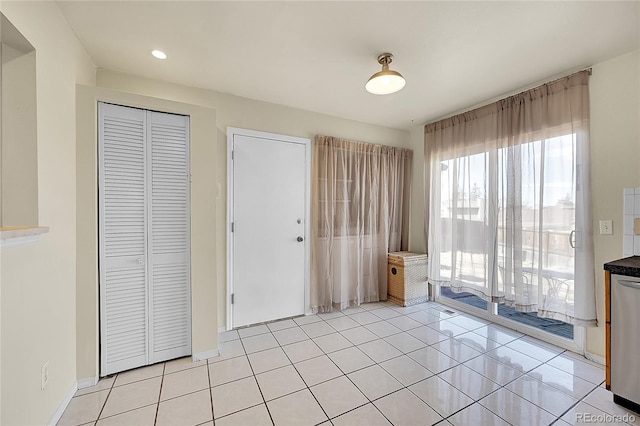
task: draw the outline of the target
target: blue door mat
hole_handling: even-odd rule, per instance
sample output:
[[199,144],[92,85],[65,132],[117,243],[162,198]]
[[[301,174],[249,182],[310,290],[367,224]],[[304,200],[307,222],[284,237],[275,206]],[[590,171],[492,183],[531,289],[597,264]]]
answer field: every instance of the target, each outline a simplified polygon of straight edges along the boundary
[[[498,307],[498,315],[505,318],[527,325],[552,334],[568,339],[573,340],[574,334],[573,325],[560,321],[538,317],[535,312],[529,313],[518,312],[513,308],[500,304]],[[487,302],[481,298],[470,293],[454,293],[449,287],[441,287],[441,296],[449,298],[483,310],[487,310]]]

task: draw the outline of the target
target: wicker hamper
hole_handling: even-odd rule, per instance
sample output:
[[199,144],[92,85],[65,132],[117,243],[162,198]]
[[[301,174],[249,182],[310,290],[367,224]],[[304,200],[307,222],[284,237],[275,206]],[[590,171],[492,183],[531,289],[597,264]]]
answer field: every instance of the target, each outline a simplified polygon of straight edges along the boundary
[[402,306],[406,306],[426,302],[428,298],[427,271],[427,263],[428,259],[426,254],[414,253],[405,251],[388,253],[388,296],[389,300]]

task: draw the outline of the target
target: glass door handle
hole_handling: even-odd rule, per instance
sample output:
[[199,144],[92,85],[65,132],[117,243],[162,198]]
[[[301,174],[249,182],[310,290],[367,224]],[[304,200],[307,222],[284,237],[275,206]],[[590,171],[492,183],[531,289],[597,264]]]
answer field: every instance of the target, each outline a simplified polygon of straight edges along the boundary
[[575,249],[575,239],[576,231],[574,230],[573,229],[569,235],[569,243],[571,247]]

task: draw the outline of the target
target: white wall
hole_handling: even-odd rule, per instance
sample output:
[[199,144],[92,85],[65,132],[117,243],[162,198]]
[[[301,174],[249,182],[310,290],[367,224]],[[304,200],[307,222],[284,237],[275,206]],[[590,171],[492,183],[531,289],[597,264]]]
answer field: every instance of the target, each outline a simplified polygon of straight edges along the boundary
[[[1,425],[34,425],[47,423],[75,384],[76,378],[75,252],[75,83],[94,84],[95,67],[69,27],[54,2],[17,2],[2,0],[0,10],[29,41],[36,49],[38,163],[38,201],[39,225],[50,226],[50,232],[42,237],[40,242],[34,244],[2,248],[0,254],[1,328]],[[45,390],[40,389],[41,366],[49,360],[49,382]]]
[[[592,171],[591,175],[593,226],[594,231],[596,287],[599,327],[587,329],[586,351],[604,358],[604,285],[603,264],[622,257],[623,188],[640,187],[640,51],[636,51],[602,63],[594,65],[590,83]],[[412,250],[422,251],[426,249],[424,226],[424,210],[423,169],[414,162],[412,224],[410,240]],[[414,126],[409,133],[415,158],[423,158],[424,152],[423,126]],[[598,235],[598,223],[599,219],[613,219],[613,235]]]
[[208,107],[216,110],[217,124],[217,135],[213,136],[217,149],[217,161],[212,160],[212,166],[216,171],[216,225],[217,229],[216,250],[217,276],[214,281],[218,291],[218,327],[224,327],[226,319],[226,145],[226,130],[227,126],[309,138],[313,139],[315,134],[322,134],[374,143],[404,147],[409,147],[409,133],[404,131],[340,118],[248,99],[217,92],[186,87],[123,74],[110,71],[100,70],[97,75],[97,86]]
[[[640,50],[629,54],[595,65],[590,81],[591,121],[591,140],[592,168],[591,183],[593,204],[592,208],[594,221],[595,267],[599,327],[587,330],[587,351],[604,357],[604,282],[603,263],[622,258],[623,222],[623,188],[640,187]],[[598,223],[599,219],[613,219],[613,235],[598,235]]]

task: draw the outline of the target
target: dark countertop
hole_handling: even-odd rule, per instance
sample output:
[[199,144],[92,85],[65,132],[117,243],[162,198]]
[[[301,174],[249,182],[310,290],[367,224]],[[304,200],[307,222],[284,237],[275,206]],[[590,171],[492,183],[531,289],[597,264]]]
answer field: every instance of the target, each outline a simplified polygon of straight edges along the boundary
[[604,269],[608,271],[612,274],[623,275],[627,276],[640,277],[640,256],[634,256],[625,258],[604,264]]

